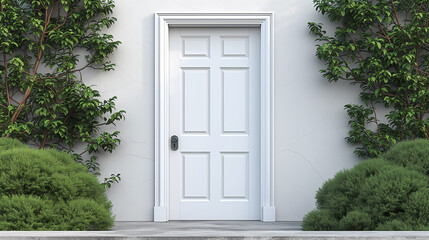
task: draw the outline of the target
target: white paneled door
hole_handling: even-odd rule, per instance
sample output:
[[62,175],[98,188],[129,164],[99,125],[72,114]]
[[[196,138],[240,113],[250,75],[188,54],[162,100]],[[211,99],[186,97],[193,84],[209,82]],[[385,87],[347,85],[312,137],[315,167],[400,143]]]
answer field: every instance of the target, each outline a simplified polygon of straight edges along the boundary
[[170,85],[169,89],[170,113],[169,135],[178,137],[177,143],[170,143],[170,193],[170,220],[259,220],[261,212],[260,177],[260,108],[261,102],[260,91],[260,28],[170,28]]

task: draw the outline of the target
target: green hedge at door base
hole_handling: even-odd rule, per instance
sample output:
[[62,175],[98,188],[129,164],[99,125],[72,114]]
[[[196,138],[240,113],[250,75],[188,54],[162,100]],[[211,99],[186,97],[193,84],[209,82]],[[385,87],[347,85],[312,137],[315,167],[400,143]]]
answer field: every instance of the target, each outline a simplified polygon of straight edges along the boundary
[[316,195],[317,209],[310,212],[304,217],[302,226],[304,230],[349,230],[354,231],[367,230],[429,230],[429,179],[427,172],[429,165],[429,140],[416,140],[408,142],[403,142],[396,145],[384,155],[379,158],[366,160],[358,164],[353,168],[339,172],[334,178],[327,181],[319,190]]
[[113,217],[111,211],[111,203],[107,199],[103,188],[99,183],[95,176],[88,173],[85,167],[75,162],[68,154],[54,150],[43,150],[31,149],[11,139],[0,138],[0,230],[109,230],[113,225]]

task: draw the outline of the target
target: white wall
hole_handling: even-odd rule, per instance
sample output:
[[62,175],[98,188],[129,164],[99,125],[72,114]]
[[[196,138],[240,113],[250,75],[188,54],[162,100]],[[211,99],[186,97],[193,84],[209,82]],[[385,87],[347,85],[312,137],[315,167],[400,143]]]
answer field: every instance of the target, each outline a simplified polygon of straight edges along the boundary
[[107,191],[114,206],[117,221],[153,221],[154,191],[154,12],[260,12],[267,11],[274,12],[275,20],[275,192],[276,215],[278,221],[300,221],[305,213],[314,208],[314,197],[316,190],[339,170],[351,167],[357,162],[352,146],[347,145],[344,139],[348,130],[348,118],[344,109],[344,105],[358,100],[358,89],[343,83],[329,84],[318,71],[324,66],[315,56],[314,37],[310,35],[307,26],[308,21],[327,21],[315,11],[312,0],[117,0],[114,14],[118,19],[117,23],[108,31],[123,43],[111,58],[117,65],[115,72],[85,72],[86,84],[95,85],[104,97],[118,96],[117,107],[127,111],[126,120],[117,125],[122,143],[114,153],[100,156],[103,176],[107,176],[111,173],[121,173],[124,180]]

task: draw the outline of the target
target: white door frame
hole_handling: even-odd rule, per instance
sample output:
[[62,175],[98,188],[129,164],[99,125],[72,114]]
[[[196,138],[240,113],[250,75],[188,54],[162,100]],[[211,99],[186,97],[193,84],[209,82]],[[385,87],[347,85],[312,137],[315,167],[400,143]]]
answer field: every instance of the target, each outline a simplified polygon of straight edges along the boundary
[[169,140],[170,136],[169,129],[169,33],[170,27],[260,27],[261,31],[261,100],[261,175],[261,221],[275,221],[274,192],[274,133],[274,81],[273,68],[274,50],[273,13],[155,13],[155,20],[155,192],[154,221],[169,221]]

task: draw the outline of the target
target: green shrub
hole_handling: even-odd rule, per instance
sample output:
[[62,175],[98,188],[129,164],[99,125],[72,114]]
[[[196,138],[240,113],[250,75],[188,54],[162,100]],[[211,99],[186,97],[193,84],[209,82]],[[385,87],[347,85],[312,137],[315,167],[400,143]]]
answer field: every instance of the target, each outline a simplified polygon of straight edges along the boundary
[[419,153],[418,147],[428,145],[420,140],[402,144],[391,149],[394,153],[399,149],[406,149],[410,154],[402,155],[402,159],[409,155],[410,164],[389,151],[383,158],[371,159],[357,164],[354,168],[339,172],[334,178],[327,181],[316,193],[317,209],[306,215],[303,220],[303,230],[425,230],[429,229],[429,177],[416,169],[418,164],[424,164],[424,160],[429,156]]
[[42,199],[38,197],[19,195],[15,195],[13,196],[2,196],[0,199],[0,230],[10,230],[14,231],[18,230],[22,231],[41,230],[47,230],[53,227],[53,219],[57,219],[57,215],[53,209],[52,201]]
[[10,149],[17,148],[28,148],[28,146],[20,142],[19,140],[7,138],[0,138],[0,152]]
[[347,213],[347,215],[340,220],[339,225],[339,229],[341,230],[362,231],[366,230],[371,229],[372,220],[370,215],[363,211],[355,210]]
[[87,172],[84,166],[75,162],[70,155],[54,150],[39,150],[27,148],[11,148],[0,152],[0,230],[108,230],[113,224],[113,218],[111,212],[111,204],[107,199],[103,188],[95,177]]
[[84,230],[89,231],[97,230],[99,231],[104,230],[108,230],[113,224],[110,211],[107,210],[106,206],[101,205],[96,202],[92,200],[86,199],[77,199],[71,201],[67,204],[63,204],[60,209],[62,214],[61,219],[59,226],[55,226],[60,230]]
[[[405,211],[404,205],[410,202],[412,194],[429,186],[427,177],[417,172],[406,169],[402,167],[393,166],[389,169],[386,169],[378,174],[368,178],[364,185],[360,188],[360,193],[355,202],[355,204],[360,205],[361,208],[365,208],[370,215],[375,225],[389,221],[393,219],[402,219],[414,222],[413,218],[417,217],[408,212]],[[421,203],[429,207],[429,201],[425,201]],[[427,220],[425,224],[429,225]]]
[[308,213],[304,218],[302,225],[302,229],[308,231],[321,231],[321,230],[325,231],[334,230],[338,229],[338,221],[332,214],[329,210],[325,209],[321,209],[317,210],[314,210]]
[[424,188],[422,189],[417,190],[419,191],[414,192],[409,196],[409,200],[403,207],[406,214],[406,219],[412,219],[412,223],[422,223],[429,222],[429,190],[428,188]]
[[429,176],[429,141],[425,139],[418,139],[420,140],[406,141],[399,143],[393,147],[386,153],[382,157],[388,161],[395,164],[406,167],[406,168],[417,171]]
[[412,226],[403,222],[403,221],[395,219],[396,220],[389,221],[381,224],[375,229],[378,231],[410,231],[414,230],[416,226]]
[[384,159],[370,159],[357,165],[352,169],[345,170],[338,173],[336,175],[333,179],[328,180],[316,194],[317,206],[321,209],[329,209],[334,216],[339,219],[345,216],[350,210],[354,208],[355,200],[359,196],[362,185],[364,185],[367,178],[377,174],[384,169],[391,167]]

